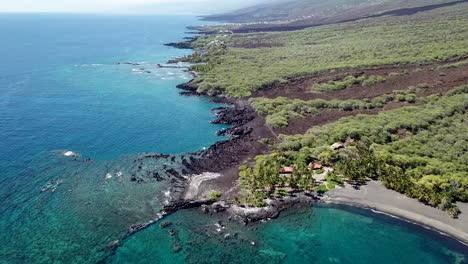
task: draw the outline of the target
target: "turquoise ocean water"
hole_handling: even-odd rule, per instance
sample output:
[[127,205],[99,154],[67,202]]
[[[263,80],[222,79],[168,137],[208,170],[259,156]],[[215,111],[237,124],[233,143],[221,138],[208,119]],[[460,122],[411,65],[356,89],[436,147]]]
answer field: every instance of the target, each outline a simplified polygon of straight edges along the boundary
[[[300,263],[329,264],[335,263],[352,264],[362,264],[429,263],[433,264],[452,263],[468,263],[468,253],[466,247],[450,238],[426,229],[383,214],[379,214],[366,210],[343,206],[334,206],[317,205],[313,207],[303,205],[283,212],[279,218],[265,223],[257,223],[246,227],[221,216],[208,216],[197,209],[180,211],[165,218],[173,224],[165,229],[155,225],[131,237],[120,246],[113,256],[109,257],[105,263],[132,263],[136,259],[141,263],[277,263],[291,264]],[[176,235],[169,235],[168,229],[174,230]],[[175,249],[181,250],[174,254]]]
[[[170,236],[156,224],[127,238],[128,228],[150,223],[160,217],[162,206],[178,198],[185,182],[176,172],[184,173],[184,153],[200,150],[223,138],[215,133],[226,126],[209,124],[216,116],[210,109],[220,106],[205,98],[180,96],[174,86],[189,80],[192,76],[178,69],[159,69],[155,66],[177,56],[187,55],[191,51],[174,49],[163,45],[187,37],[185,26],[200,24],[194,17],[150,16],[144,17],[55,14],[0,14],[0,58],[0,234],[0,263],[241,263],[316,263],[364,263],[357,260],[368,259],[368,263],[414,263],[417,258],[430,263],[466,263],[465,249],[453,241],[394,220],[341,208],[304,208],[292,210],[280,219],[264,224],[257,224],[254,231],[226,220],[201,214],[198,210],[184,210],[169,216],[178,235]],[[231,236],[220,235],[212,228],[217,220],[226,222]],[[63,156],[66,151],[78,152],[78,157]],[[393,257],[401,255],[399,262],[391,261]],[[182,249],[175,254],[174,244]],[[121,64],[117,62],[130,62],[139,65]],[[140,153],[163,153],[171,156]],[[254,240],[257,246],[249,245]]]

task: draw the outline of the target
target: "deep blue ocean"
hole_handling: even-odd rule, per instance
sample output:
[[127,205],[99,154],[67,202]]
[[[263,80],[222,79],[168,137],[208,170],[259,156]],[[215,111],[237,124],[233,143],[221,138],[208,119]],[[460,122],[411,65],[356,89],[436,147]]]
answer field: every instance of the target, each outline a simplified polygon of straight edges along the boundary
[[[54,15],[4,15],[0,16],[0,31],[2,35],[0,69],[0,137],[2,141],[0,152],[1,166],[10,165],[12,161],[22,160],[42,151],[59,150],[72,150],[92,159],[106,159],[143,152],[157,152],[170,154],[194,151],[207,147],[220,138],[216,136],[216,131],[223,128],[209,123],[215,115],[208,110],[217,106],[204,98],[179,96],[176,85],[189,80],[191,76],[179,69],[157,69],[156,64],[165,62],[173,57],[187,55],[191,51],[175,49],[162,44],[174,41],[181,41],[184,36],[185,26],[199,23],[192,17],[146,17]],[[141,65],[114,65],[119,62],[134,62]],[[142,73],[143,69],[152,73]]]
[[[0,14],[0,217],[0,263],[291,263],[467,263],[466,247],[449,238],[406,224],[401,221],[345,208],[314,207],[289,210],[277,220],[248,227],[232,223],[220,216],[211,217],[201,213],[198,209],[184,210],[168,216],[177,235],[171,236],[156,223],[130,236],[127,232],[159,220],[162,207],[180,196],[186,180],[172,172],[184,173],[184,163],[191,155],[186,153],[201,150],[224,138],[215,133],[227,126],[210,124],[216,113],[210,110],[220,106],[203,97],[180,96],[176,85],[190,80],[191,76],[181,69],[160,69],[155,66],[173,58],[190,54],[191,50],[180,50],[162,45],[169,42],[179,41],[188,36],[186,26],[201,24],[195,17],[179,16],[114,16],[58,14]],[[217,220],[226,223],[224,232],[215,231]],[[76,152],[78,157],[64,156],[68,151]],[[172,154],[165,157],[155,153]]]

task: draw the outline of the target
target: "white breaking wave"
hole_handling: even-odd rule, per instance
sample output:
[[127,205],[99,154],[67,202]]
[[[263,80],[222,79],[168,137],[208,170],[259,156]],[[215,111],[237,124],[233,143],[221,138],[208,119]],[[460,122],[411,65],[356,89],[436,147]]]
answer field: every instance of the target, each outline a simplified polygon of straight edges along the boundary
[[69,157],[73,157],[77,156],[77,153],[76,153],[72,151],[65,151],[63,154],[64,156]]

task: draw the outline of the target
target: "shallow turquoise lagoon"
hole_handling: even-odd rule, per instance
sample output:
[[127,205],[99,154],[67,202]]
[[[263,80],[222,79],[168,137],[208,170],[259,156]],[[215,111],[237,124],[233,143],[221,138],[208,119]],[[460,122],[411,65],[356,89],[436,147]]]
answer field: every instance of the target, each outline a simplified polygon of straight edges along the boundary
[[[319,205],[312,207],[303,205],[282,213],[279,219],[247,226],[243,226],[220,216],[209,216],[196,209],[180,211],[164,220],[173,223],[170,227],[164,229],[156,225],[129,238],[106,263],[133,263],[134,259],[139,259],[139,263],[296,263],[350,263],[402,263],[429,263],[434,264],[457,263],[468,263],[468,249],[460,243],[448,237],[398,219],[366,210],[343,206],[333,207]],[[177,232],[173,237],[168,232],[169,228]],[[180,247],[180,251],[175,254],[174,249]],[[219,232],[219,223],[222,227]]]

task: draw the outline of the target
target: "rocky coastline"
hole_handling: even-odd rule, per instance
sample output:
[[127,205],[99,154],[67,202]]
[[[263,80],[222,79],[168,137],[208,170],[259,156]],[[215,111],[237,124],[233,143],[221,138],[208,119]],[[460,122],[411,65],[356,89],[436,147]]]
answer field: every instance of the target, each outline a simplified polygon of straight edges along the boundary
[[[183,160],[183,165],[188,168],[187,174],[192,175],[202,174],[207,172],[220,174],[220,176],[201,183],[197,194],[189,199],[183,197],[164,207],[161,217],[150,222],[146,225],[133,226],[128,230],[130,235],[160,220],[163,216],[183,209],[198,208],[207,214],[223,214],[231,221],[236,221],[246,225],[253,222],[270,220],[278,217],[281,212],[300,204],[312,205],[317,202],[349,205],[361,208],[376,210],[400,216],[413,222],[450,235],[467,244],[468,242],[465,237],[428,222],[414,220],[405,214],[387,210],[382,206],[367,202],[354,202],[348,200],[319,195],[315,193],[297,193],[287,197],[268,200],[268,206],[261,208],[248,207],[232,202],[237,195],[238,175],[238,168],[245,161],[258,155],[268,153],[268,147],[258,141],[263,138],[276,138],[266,126],[264,118],[258,115],[246,99],[239,99],[220,96],[213,97],[197,92],[196,87],[190,86],[191,81],[177,86],[182,96],[207,96],[214,102],[228,105],[224,107],[220,107],[211,110],[217,112],[216,119],[211,122],[217,124],[227,124],[231,126],[227,129],[218,131],[218,135],[229,137],[229,139],[215,143],[207,149],[193,153],[188,160]],[[193,49],[192,43],[196,38],[190,38],[187,42],[165,44],[169,46],[184,49]],[[222,191],[223,197],[220,201],[211,200],[206,194],[213,191]],[[420,215],[434,208],[428,207],[420,209]],[[167,63],[178,63],[176,59]],[[190,179],[185,188],[189,189]],[[196,79],[196,74],[192,74]]]
[[[298,203],[310,203],[317,200],[315,195],[306,195],[300,194],[294,197],[272,200],[270,206],[263,208],[247,208],[233,203],[232,199],[237,193],[238,168],[245,160],[268,152],[267,146],[259,142],[260,138],[273,137],[271,131],[266,128],[264,118],[257,114],[247,99],[218,96],[211,96],[200,93],[191,84],[193,80],[176,86],[182,96],[207,96],[211,101],[227,106],[210,109],[216,113],[216,118],[210,123],[230,125],[229,128],[218,131],[217,135],[228,137],[229,139],[217,142],[208,148],[194,153],[189,153],[188,158],[182,160],[183,165],[187,168],[186,175],[194,175],[206,173],[217,173],[221,175],[205,188],[205,182],[203,182],[202,190],[194,197],[187,199],[183,197],[163,207],[161,217],[143,225],[129,227],[129,235],[139,231],[156,222],[164,216],[183,209],[198,207],[204,212],[209,214],[218,213],[228,214],[228,218],[247,224],[252,222],[277,218],[280,212]],[[183,42],[163,44],[165,45],[181,49],[194,49],[191,43],[197,39],[194,37],[188,37]],[[223,190],[223,200],[213,201],[201,194],[216,190]],[[166,62],[174,65],[180,61],[176,59]],[[196,79],[196,73],[189,72]],[[190,180],[185,189],[189,189]]]

